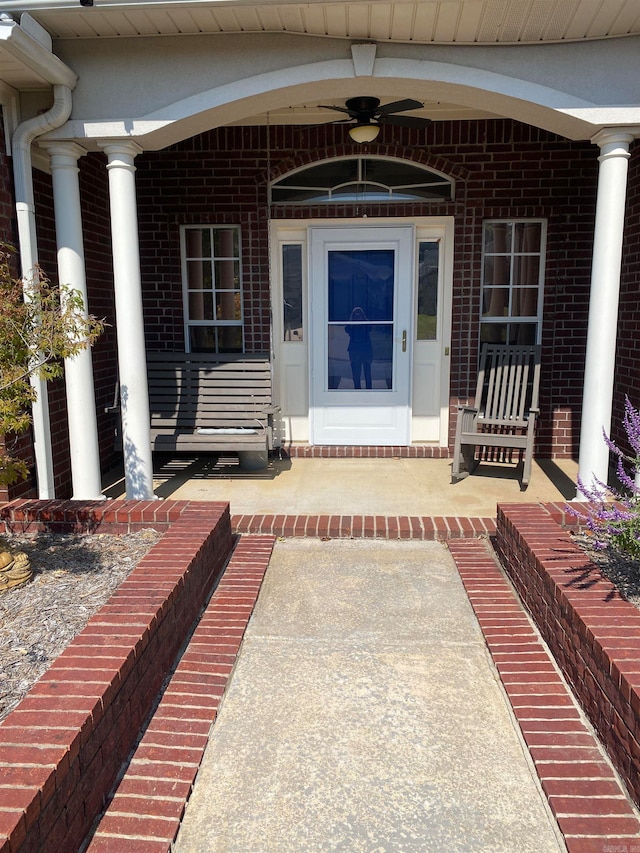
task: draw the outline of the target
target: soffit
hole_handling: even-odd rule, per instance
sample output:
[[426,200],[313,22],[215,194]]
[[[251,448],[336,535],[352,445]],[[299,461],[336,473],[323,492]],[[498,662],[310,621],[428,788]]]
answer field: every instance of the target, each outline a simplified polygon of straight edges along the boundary
[[81,7],[78,0],[35,0],[28,2],[5,0],[1,8],[17,17],[22,12],[29,12],[55,38],[83,38],[207,33],[282,32],[358,40],[427,44],[528,44],[618,37],[640,33],[640,3],[636,0],[417,0],[413,2],[378,0],[343,0],[336,2],[273,0],[210,0],[167,2],[152,0],[94,0],[94,7]]

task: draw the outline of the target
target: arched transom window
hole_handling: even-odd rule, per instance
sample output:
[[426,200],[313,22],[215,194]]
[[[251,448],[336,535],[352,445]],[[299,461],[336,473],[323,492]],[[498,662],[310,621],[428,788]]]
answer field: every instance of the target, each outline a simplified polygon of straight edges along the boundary
[[435,171],[409,161],[380,157],[360,156],[327,160],[289,173],[273,182],[271,186],[271,199],[274,204],[281,203],[307,205],[323,203],[404,202],[420,202],[436,200],[449,200],[453,198],[453,182],[447,177]]

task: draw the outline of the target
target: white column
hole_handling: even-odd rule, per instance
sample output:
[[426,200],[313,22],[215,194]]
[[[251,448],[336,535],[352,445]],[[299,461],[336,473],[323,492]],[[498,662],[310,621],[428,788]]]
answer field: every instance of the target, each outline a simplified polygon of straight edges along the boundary
[[[600,147],[598,184],[590,297],[579,457],[579,476],[586,488],[595,485],[595,477],[606,484],[608,476],[609,451],[603,439],[603,429],[610,435],[611,423],[623,234],[629,152],[629,146],[634,137],[632,133],[618,129],[603,129],[591,140]],[[578,490],[577,500],[584,500],[585,496]]]
[[[65,372],[73,494],[73,499],[102,499],[100,461],[93,370],[91,349],[87,348],[74,357],[65,359]],[[85,310],[88,314],[88,305],[77,160],[87,152],[74,142],[42,143],[50,155],[51,161],[57,244],[58,275],[60,283],[78,291],[84,300]]]
[[108,169],[110,201],[117,333],[126,495],[129,499],[153,499],[153,475],[150,436],[150,416],[147,379],[136,201],[134,157],[143,150],[131,140],[101,142],[108,157]]

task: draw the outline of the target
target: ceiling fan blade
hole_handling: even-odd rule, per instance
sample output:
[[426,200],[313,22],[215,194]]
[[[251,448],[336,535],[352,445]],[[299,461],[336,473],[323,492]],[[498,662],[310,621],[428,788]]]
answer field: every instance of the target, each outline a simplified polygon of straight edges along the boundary
[[332,105],[318,105],[319,109],[320,108],[328,109],[340,112],[345,113],[353,118],[356,117],[352,110],[346,109],[348,108]]
[[416,100],[410,99],[402,99],[404,100],[397,101],[381,106],[376,112],[378,115],[385,116],[391,113],[401,112],[423,108],[424,104]]
[[408,128],[421,129],[428,127],[431,123],[431,119],[411,116],[403,116],[392,114],[394,115],[382,116],[378,117],[381,124],[389,124]]

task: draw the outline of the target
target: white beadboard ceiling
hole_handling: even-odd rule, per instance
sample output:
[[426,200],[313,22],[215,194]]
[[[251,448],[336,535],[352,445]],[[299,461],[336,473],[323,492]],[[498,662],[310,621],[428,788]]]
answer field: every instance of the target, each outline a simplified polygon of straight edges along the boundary
[[34,0],[28,3],[17,0],[0,0],[0,9],[18,18],[22,12],[28,12],[55,38],[83,38],[207,33],[282,32],[359,40],[427,44],[508,44],[571,41],[617,37],[640,33],[640,0],[418,0],[414,2],[378,0],[343,0],[339,2],[272,0],[177,0],[173,2],[110,0],[94,0],[94,7],[82,7],[78,1]]

